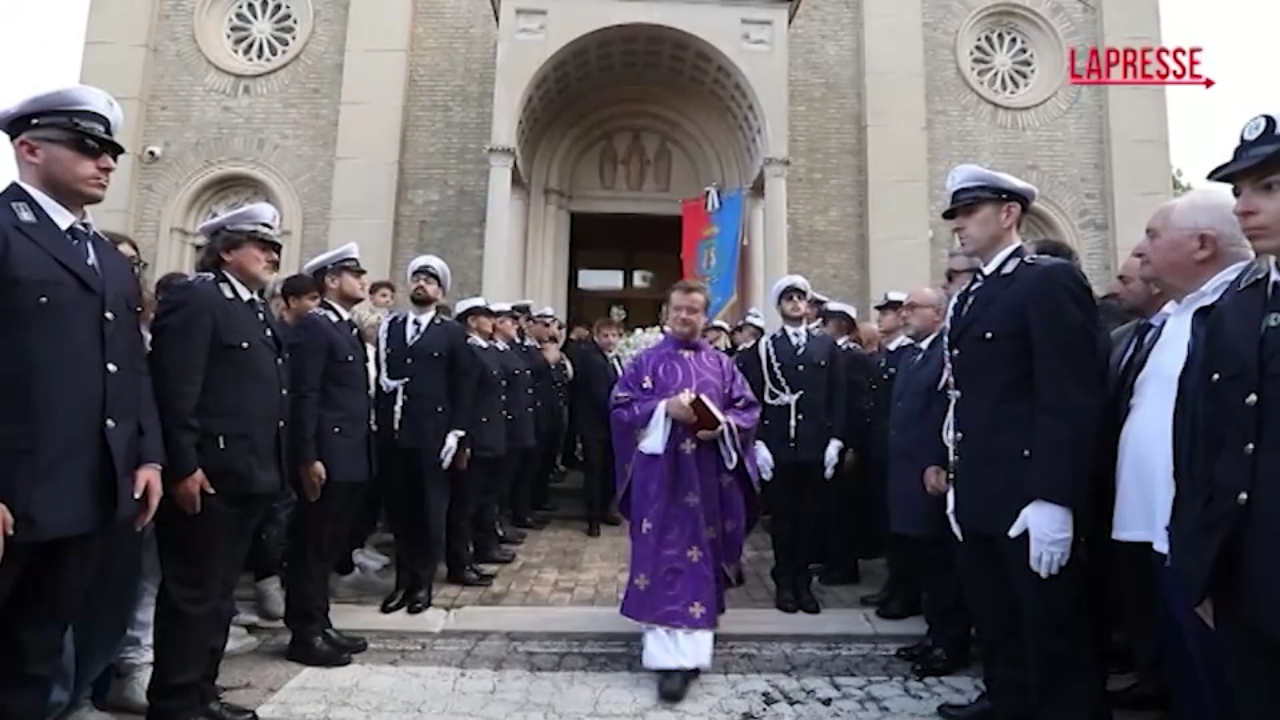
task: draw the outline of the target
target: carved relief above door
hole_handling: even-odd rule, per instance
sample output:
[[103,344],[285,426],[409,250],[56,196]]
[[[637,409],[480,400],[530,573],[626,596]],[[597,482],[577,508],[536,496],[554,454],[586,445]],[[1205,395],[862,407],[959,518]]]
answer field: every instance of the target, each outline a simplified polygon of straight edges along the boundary
[[573,174],[573,189],[575,193],[598,191],[625,193],[696,193],[702,186],[696,180],[696,171],[690,159],[678,145],[661,133],[644,130],[624,130],[604,136],[580,161]]

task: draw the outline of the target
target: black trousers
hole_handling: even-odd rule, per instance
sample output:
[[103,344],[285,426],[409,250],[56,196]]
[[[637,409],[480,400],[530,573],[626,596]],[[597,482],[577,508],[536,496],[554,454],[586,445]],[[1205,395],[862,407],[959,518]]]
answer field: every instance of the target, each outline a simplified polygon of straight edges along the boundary
[[453,575],[463,572],[473,559],[473,544],[475,535],[473,520],[477,509],[483,501],[484,488],[477,486],[477,480],[482,482],[483,478],[472,471],[471,462],[466,470],[454,468],[448,471],[449,495],[446,523],[446,543],[445,560],[448,572]]
[[534,490],[539,471],[540,445],[530,448],[513,450],[509,452],[507,457],[511,483],[509,497],[510,512],[513,517],[527,517],[532,514],[534,505]]
[[1091,577],[1101,574],[1111,579],[1110,592],[1102,588],[1090,588],[1094,592],[1102,592],[1103,596],[1090,598],[1095,602],[1109,601],[1110,614],[1096,616],[1095,637],[1109,640],[1110,630],[1117,623],[1122,630],[1139,678],[1146,683],[1159,687],[1166,686],[1161,645],[1159,615],[1155,610],[1159,603],[1152,546],[1146,543],[1110,542],[1107,548],[1108,553],[1094,559],[1099,564],[1109,560],[1104,567],[1090,568]]
[[296,637],[314,636],[330,626],[328,578],[337,558],[348,549],[351,526],[365,493],[366,482],[330,482],[324,486],[320,495],[313,503],[300,496],[292,510],[284,575],[286,594],[285,624]]
[[928,626],[928,636],[931,644],[952,654],[967,655],[971,644],[971,622],[963,594],[958,562],[958,545],[949,529],[944,529],[942,534],[932,537],[910,537],[902,535],[893,536],[896,552],[901,556],[903,583],[900,587],[920,587],[924,615]]
[[857,568],[858,552],[856,530],[850,521],[851,510],[856,507],[855,482],[855,470],[841,466],[831,480],[824,482],[821,492],[822,510],[821,522],[816,528],[820,536],[820,546],[814,560],[823,564],[826,569],[852,570]]
[[607,437],[584,437],[582,438],[583,460],[583,487],[586,515],[589,522],[602,522],[610,511],[612,502],[616,494],[615,459],[611,439]]
[[468,483],[477,500],[469,517],[472,556],[494,550],[499,546],[500,499],[507,484],[502,477],[506,468],[506,456],[473,456],[466,471]]
[[557,468],[565,425],[563,421],[563,414],[560,413],[549,419],[547,425],[538,439],[537,447],[538,451],[535,461],[537,468],[531,496],[531,506],[535,511],[549,503],[551,478]]
[[1233,720],[1271,720],[1277,716],[1277,709],[1280,705],[1280,642],[1275,635],[1266,633],[1244,621],[1229,598],[1221,598],[1214,601],[1215,635],[1224,672],[1228,705],[1234,712]]
[[351,554],[355,550],[364,547],[376,530],[383,512],[381,482],[375,477],[363,485],[364,491],[349,527],[348,538],[345,547],[338,555],[334,570],[342,575],[347,575],[355,570]]
[[899,534],[891,533],[886,536],[882,548],[886,561],[887,576],[883,590],[888,596],[900,602],[916,603],[921,601],[925,579],[920,567],[919,551],[913,539]]
[[437,568],[444,558],[447,516],[450,499],[449,475],[442,467],[436,449],[385,447],[381,451],[380,476],[383,483],[383,499],[388,521],[395,539],[396,586],[401,589],[431,589]]
[[201,511],[194,515],[185,514],[168,495],[162,501],[155,520],[162,579],[157,596],[154,624],[154,668],[148,692],[149,720],[178,720],[217,698],[216,682],[232,616],[234,591],[256,532],[277,496],[224,492],[203,496]]
[[1058,575],[1043,580],[1028,567],[1028,536],[1015,539],[966,530],[959,550],[960,568],[967,605],[973,617],[983,661],[986,688],[999,720],[1092,720],[1099,717],[1101,700],[1096,680],[1095,659],[1084,606],[1083,562],[1074,556]]
[[98,553],[100,533],[94,533],[40,542],[23,542],[7,537],[0,567],[0,718],[42,720],[47,712],[53,680],[62,659],[64,637],[68,628],[84,608]]
[[296,496],[291,488],[286,488],[275,501],[264,517],[256,533],[249,552],[248,570],[252,572],[255,580],[261,580],[281,574],[290,532],[291,517],[296,501]]
[[775,469],[773,478],[766,487],[772,514],[771,535],[774,558],[773,579],[779,587],[789,584],[806,586],[812,580],[809,565],[813,558],[817,534],[812,530],[821,523],[822,513],[823,466],[821,462],[807,463],[781,463]]

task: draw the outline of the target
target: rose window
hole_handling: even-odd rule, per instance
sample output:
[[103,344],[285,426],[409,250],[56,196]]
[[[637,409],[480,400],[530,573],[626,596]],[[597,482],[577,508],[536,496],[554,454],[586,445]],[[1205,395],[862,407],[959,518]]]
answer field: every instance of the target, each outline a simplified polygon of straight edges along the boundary
[[1039,73],[1037,53],[1026,36],[1011,27],[1000,27],[986,30],[975,36],[969,52],[969,62],[970,70],[977,82],[997,98],[1010,99],[1021,96],[1031,88]]
[[228,10],[225,26],[225,39],[230,49],[237,58],[251,66],[271,67],[284,60],[299,38],[302,20],[289,0],[239,0]]

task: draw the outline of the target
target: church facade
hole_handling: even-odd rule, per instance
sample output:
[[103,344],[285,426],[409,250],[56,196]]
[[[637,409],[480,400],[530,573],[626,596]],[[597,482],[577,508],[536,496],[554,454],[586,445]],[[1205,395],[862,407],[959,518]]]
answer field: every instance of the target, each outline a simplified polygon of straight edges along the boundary
[[1040,186],[1043,196],[1023,229],[1027,238],[1057,237],[1076,247],[1090,276],[1102,284],[1139,238],[1149,213],[1171,194],[1165,98],[1159,88],[1081,87],[1068,83],[1072,47],[1159,45],[1157,0],[536,0],[96,0],[91,8],[82,80],[113,92],[127,111],[126,156],[96,222],[136,237],[158,273],[191,268],[198,240],[194,228],[212,212],[249,199],[269,199],[282,210],[285,244],[281,270],[293,273],[307,257],[350,241],[359,242],[372,278],[401,280],[408,259],[424,252],[438,253],[453,265],[454,298],[480,293],[495,301],[525,298],[586,317],[618,304],[646,318],[665,285],[679,276],[679,203],[711,186],[747,189],[739,306],[762,305],[768,285],[787,272],[804,273],[824,292],[867,307],[869,297],[936,281],[952,237],[940,214],[946,173],[957,162],[975,162],[1018,175]]

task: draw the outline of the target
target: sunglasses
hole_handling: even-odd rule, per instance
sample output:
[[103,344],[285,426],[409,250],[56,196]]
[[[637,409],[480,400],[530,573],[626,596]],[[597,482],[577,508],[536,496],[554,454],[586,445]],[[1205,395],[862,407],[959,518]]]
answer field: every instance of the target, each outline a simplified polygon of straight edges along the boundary
[[107,155],[112,161],[116,161],[124,153],[118,148],[84,136],[69,136],[67,137],[46,137],[34,138],[39,142],[49,143],[63,147],[91,160],[97,160]]

